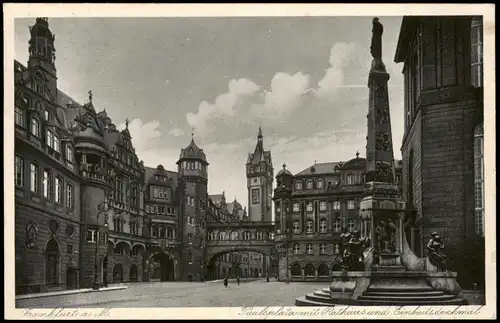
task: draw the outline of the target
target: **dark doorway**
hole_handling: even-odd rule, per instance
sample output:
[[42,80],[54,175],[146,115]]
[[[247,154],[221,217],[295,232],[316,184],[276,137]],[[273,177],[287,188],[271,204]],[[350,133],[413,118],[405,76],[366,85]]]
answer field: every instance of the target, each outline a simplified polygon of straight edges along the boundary
[[187,276],[189,282],[192,282],[193,279],[191,274],[188,274],[188,278]]
[[138,280],[138,272],[137,267],[136,265],[132,265],[130,268],[129,276],[129,280],[133,282],[137,282]]
[[47,243],[46,252],[46,285],[57,285],[58,283],[59,269],[58,271],[59,253],[59,249],[58,244],[53,238]]
[[123,283],[123,268],[122,264],[116,264],[113,270],[113,282],[118,283]]
[[259,271],[256,267],[254,270],[254,277],[259,277]]
[[68,268],[66,274],[66,281],[67,289],[76,289],[78,288],[77,283],[77,270],[74,268]]
[[151,259],[152,262],[155,263],[155,270],[152,276],[156,279],[160,279],[160,281],[174,281],[174,262],[172,258],[166,254],[161,252],[154,255]]
[[102,276],[103,281],[103,285],[106,287],[108,284],[108,256],[105,256],[103,260],[103,278]]
[[244,268],[244,277],[247,278],[248,276],[248,269],[246,268]]

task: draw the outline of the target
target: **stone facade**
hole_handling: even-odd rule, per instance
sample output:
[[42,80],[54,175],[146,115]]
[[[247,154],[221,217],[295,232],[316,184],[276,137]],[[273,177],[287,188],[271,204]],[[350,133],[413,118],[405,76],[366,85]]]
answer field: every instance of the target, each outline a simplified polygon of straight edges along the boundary
[[[482,166],[474,163],[475,140],[478,127],[482,129],[483,117],[482,86],[482,28],[481,17],[439,17],[404,17],[399,40],[395,61],[404,63],[405,89],[405,129],[402,150],[404,168],[403,179],[403,195],[406,201],[412,203],[415,209],[415,222],[413,226],[412,248],[420,256],[424,255],[424,245],[428,240],[431,232],[438,231],[449,247],[462,245],[467,239],[474,239],[477,234],[482,235],[484,220],[475,221],[475,205],[481,205],[482,194],[478,195],[485,188],[478,187],[474,190],[474,173]],[[451,259],[457,260],[461,251],[457,249]]]
[[[283,165],[283,169],[276,176],[277,186],[274,191],[275,213],[275,238],[279,254],[279,280],[303,281],[320,280],[330,281],[331,277],[331,272],[340,270],[340,235],[344,228],[351,232],[359,229],[359,204],[365,188],[364,182],[365,166],[366,160],[357,154],[355,158],[345,162],[317,163],[294,175]],[[399,160],[395,162],[396,180],[401,179],[402,164]]]

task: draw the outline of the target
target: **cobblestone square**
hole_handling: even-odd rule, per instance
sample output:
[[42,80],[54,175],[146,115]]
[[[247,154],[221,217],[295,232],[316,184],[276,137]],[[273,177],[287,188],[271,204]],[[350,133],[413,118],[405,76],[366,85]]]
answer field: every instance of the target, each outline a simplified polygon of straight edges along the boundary
[[120,308],[151,307],[234,307],[257,306],[294,306],[295,298],[328,286],[328,283],[292,283],[288,284],[271,280],[268,284],[263,278],[262,280],[242,282],[238,286],[235,281],[230,281],[229,286],[225,289],[222,281],[199,283],[201,282],[164,282],[127,284],[128,289],[56,296],[35,298],[16,301],[16,308],[51,308],[60,307],[97,308],[105,307]]

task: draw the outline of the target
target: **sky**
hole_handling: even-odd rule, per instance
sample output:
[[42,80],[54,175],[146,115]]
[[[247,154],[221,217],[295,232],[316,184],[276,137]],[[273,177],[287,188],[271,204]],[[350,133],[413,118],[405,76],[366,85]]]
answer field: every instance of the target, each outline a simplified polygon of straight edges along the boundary
[[[185,148],[191,141],[192,134],[197,145],[205,151],[209,164],[209,194],[225,193],[228,200],[236,198],[244,206],[248,205],[245,166],[248,155],[256,147],[258,127],[262,127],[265,149],[271,151],[275,174],[286,164],[291,173],[297,173],[317,162],[347,161],[355,157],[357,150],[364,158],[366,141],[366,115],[368,111],[368,74],[372,58],[369,50],[371,39],[372,17],[295,17],[180,18],[49,18],[50,29],[55,35],[58,88],[82,104],[88,101],[88,91],[92,90],[94,106],[98,112],[104,109],[121,130],[127,117],[130,121],[129,128],[138,157],[150,168],[161,164],[167,169],[175,171],[181,148]],[[404,102],[402,65],[393,63],[402,17],[379,17],[384,26],[383,43],[383,59],[390,75],[389,94],[395,158],[401,158],[400,150],[403,131],[403,116]],[[33,18],[15,19],[15,59],[26,64],[28,57],[29,26],[34,24]]]

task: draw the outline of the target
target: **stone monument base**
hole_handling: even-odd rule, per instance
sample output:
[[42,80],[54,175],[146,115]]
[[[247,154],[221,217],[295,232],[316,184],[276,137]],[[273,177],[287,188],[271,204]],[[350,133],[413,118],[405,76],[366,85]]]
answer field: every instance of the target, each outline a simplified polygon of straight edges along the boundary
[[399,271],[389,270],[391,271],[376,270],[378,271],[334,272],[330,287],[304,296],[296,299],[296,306],[323,306],[346,305],[363,306],[416,305],[465,305],[466,301],[462,297],[460,286],[456,281],[456,272],[441,272],[409,271],[403,270]]

